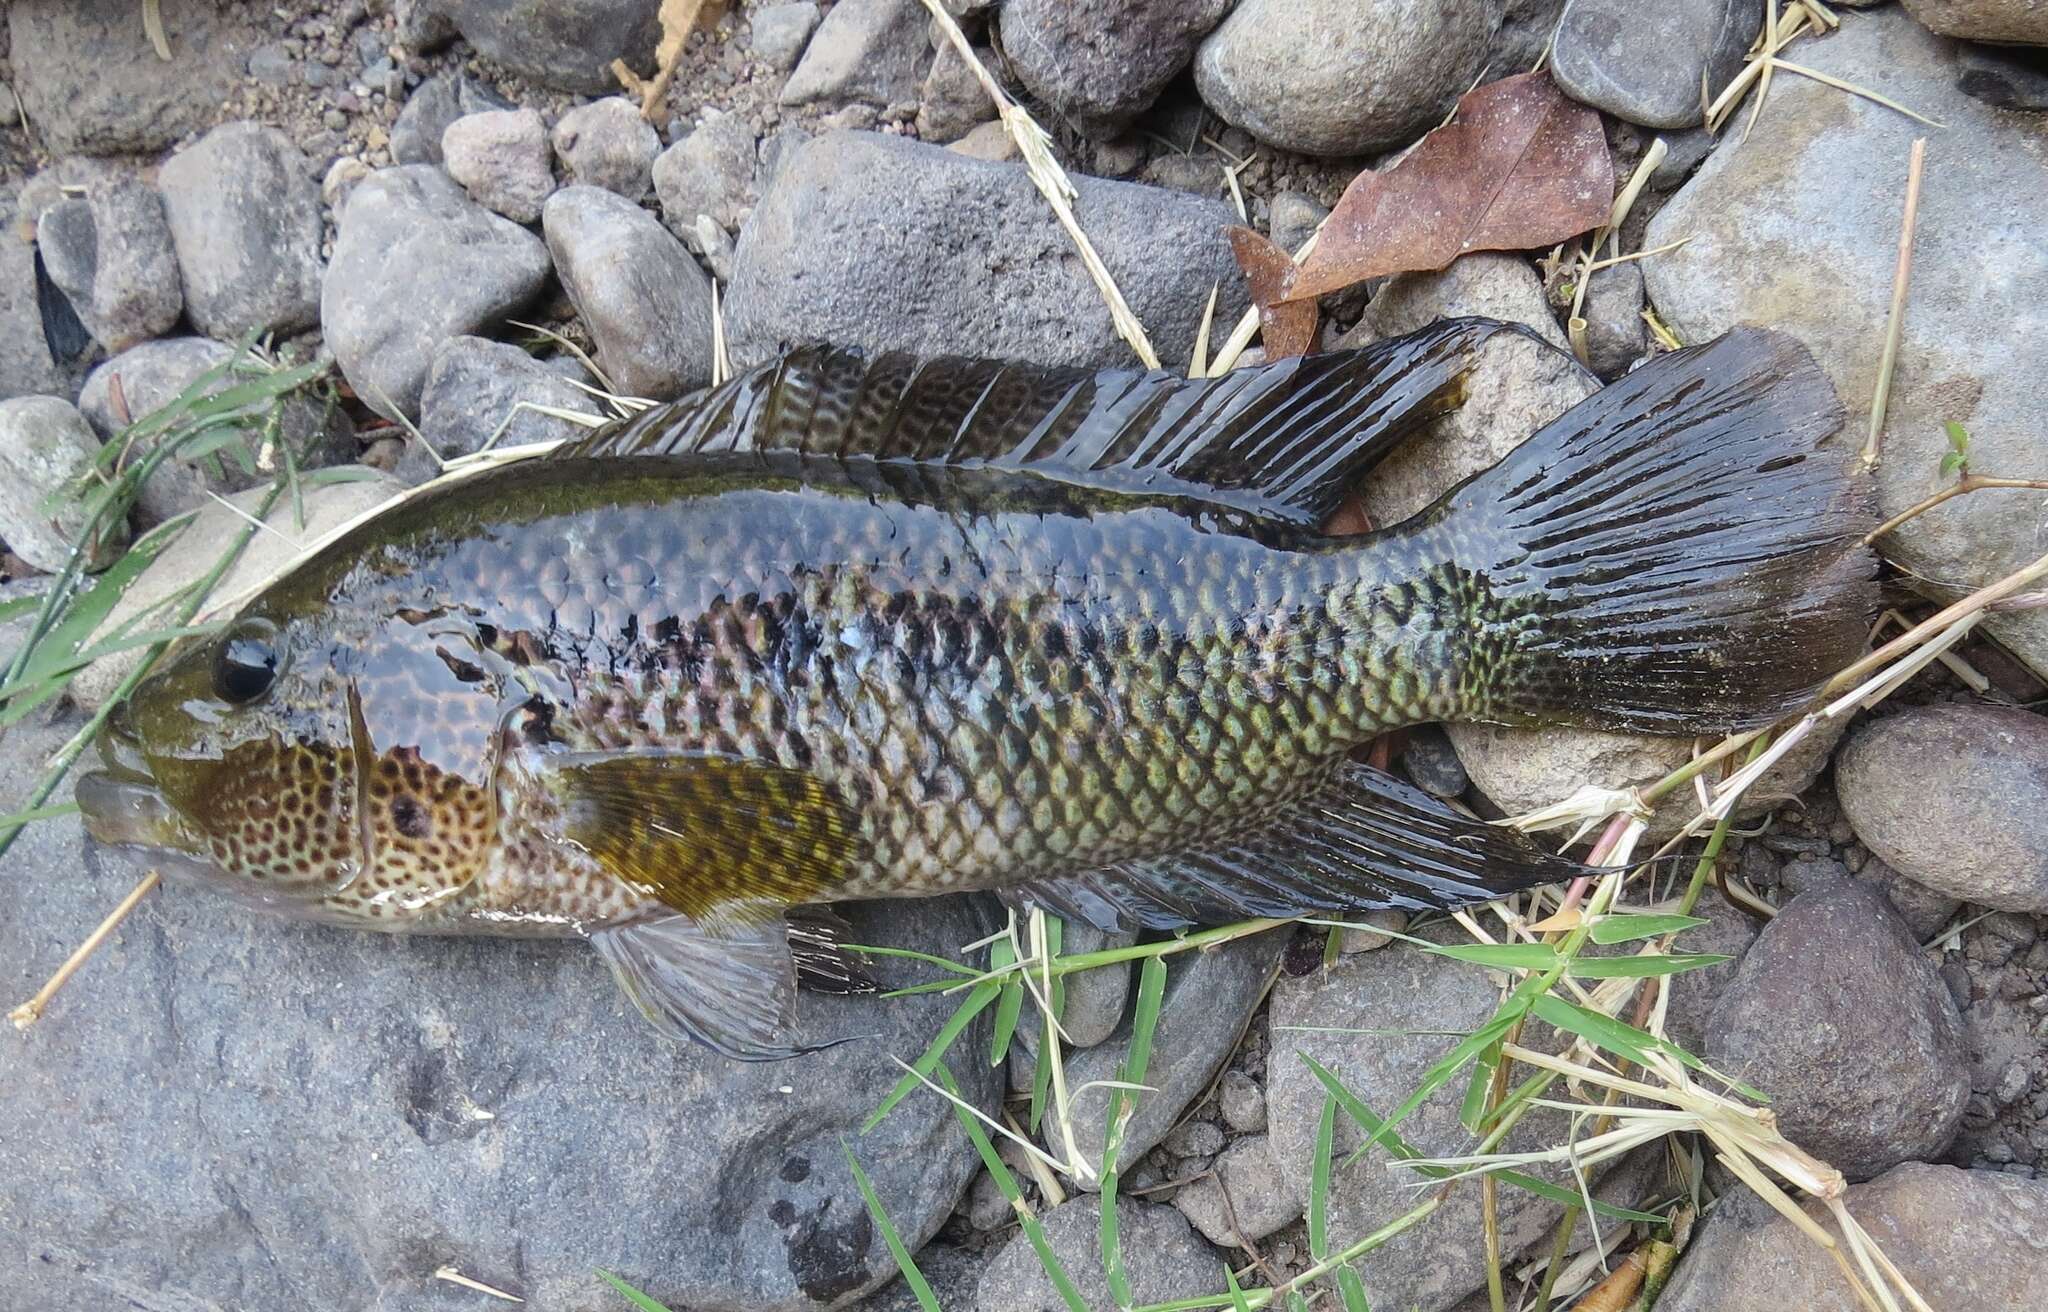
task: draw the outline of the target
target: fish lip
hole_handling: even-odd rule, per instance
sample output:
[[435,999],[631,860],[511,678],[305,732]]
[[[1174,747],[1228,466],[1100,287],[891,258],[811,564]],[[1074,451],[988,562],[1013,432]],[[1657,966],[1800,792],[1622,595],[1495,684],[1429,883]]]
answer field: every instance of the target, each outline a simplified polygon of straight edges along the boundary
[[74,784],[74,798],[80,809],[85,830],[96,843],[111,846],[169,852],[182,850],[166,839],[177,832],[180,819],[152,780],[120,765],[111,763],[105,768],[82,775]]

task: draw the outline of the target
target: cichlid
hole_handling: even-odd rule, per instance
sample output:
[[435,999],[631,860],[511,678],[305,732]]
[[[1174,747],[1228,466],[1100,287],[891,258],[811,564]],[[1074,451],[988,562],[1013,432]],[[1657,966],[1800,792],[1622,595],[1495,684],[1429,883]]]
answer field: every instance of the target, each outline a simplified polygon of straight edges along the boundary
[[277,912],[380,931],[585,936],[656,1025],[744,1059],[797,1053],[796,987],[860,989],[866,972],[835,940],[825,903],[981,889],[1102,926],[1164,927],[1386,906],[1451,907],[1575,875],[1583,868],[1348,758],[1381,731],[1438,719],[1715,734],[1772,721],[1861,651],[1876,600],[1867,493],[1842,457],[1816,449],[1843,415],[1813,359],[1789,337],[1753,329],[1659,358],[1593,396],[1406,523],[1352,538],[1317,531],[1353,481],[1426,418],[1456,404],[1477,344],[1506,325],[1461,319],[1361,350],[1269,364],[1210,380],[804,349],[562,450],[426,491],[317,551],[247,605],[223,632],[182,648],[112,720],[77,795],[94,838]]

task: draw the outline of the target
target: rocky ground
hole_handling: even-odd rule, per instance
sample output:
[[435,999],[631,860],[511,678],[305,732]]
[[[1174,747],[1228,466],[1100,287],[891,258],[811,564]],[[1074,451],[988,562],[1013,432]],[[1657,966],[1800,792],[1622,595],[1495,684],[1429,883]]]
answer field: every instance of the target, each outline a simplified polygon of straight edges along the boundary
[[[171,398],[253,331],[288,359],[333,358],[340,404],[292,403],[277,429],[307,467],[369,461],[382,478],[309,490],[315,532],[490,441],[542,441],[579,431],[556,411],[609,414],[602,392],[671,399],[712,378],[715,332],[740,367],[802,340],[1108,367],[1131,359],[980,89],[915,0],[733,4],[691,37],[654,123],[618,94],[611,60],[650,72],[658,0],[567,0],[543,8],[497,0],[162,0],[171,61],[151,50],[137,0],[16,0],[0,22],[0,527],[14,594],[62,566],[80,524],[44,504],[116,430]],[[148,899],[0,1066],[0,1308],[474,1308],[488,1297],[435,1277],[446,1266],[552,1309],[623,1307],[591,1271],[612,1268],[679,1310],[914,1306],[845,1166],[850,1143],[948,1310],[1062,1307],[997,1186],[939,1100],[915,1095],[865,1138],[860,1122],[951,1011],[940,999],[805,1001],[818,1033],[880,1034],[781,1066],[740,1067],[648,1036],[585,951],[570,945],[389,940],[256,921],[175,890]],[[1839,443],[1861,442],[1890,300],[1908,143],[1929,137],[1910,302],[1878,484],[1888,514],[1952,483],[1950,420],[1967,430],[1970,473],[2048,478],[2037,381],[2047,373],[2048,21],[2026,0],[1839,5],[1840,29],[1785,56],[1913,108],[1940,128],[1781,69],[1752,128],[1702,129],[1698,90],[1736,77],[1764,18],[1761,0],[1514,0],[947,0],[986,62],[1048,129],[1079,190],[1073,208],[1169,365],[1187,360],[1211,288],[1226,326],[1248,302],[1221,228],[1240,221],[1296,248],[1359,170],[1414,142],[1474,84],[1547,62],[1567,93],[1605,113],[1620,177],[1659,134],[1671,147],[1623,233],[1624,249],[1684,246],[1595,275],[1585,365],[1570,358],[1546,253],[1476,255],[1328,300],[1324,345],[1354,345],[1468,312],[1527,322],[1545,339],[1490,346],[1464,406],[1399,451],[1361,495],[1376,522],[1399,520],[1658,347],[1643,312],[1688,343],[1749,321],[1788,329],[1814,349],[1852,413]],[[1849,1175],[1851,1207],[1941,1312],[2048,1306],[2048,608],[2008,610],[1897,696],[1766,777],[1720,865],[1752,912],[1711,893],[1684,946],[1737,958],[1681,982],[1671,1037],[1769,1093],[1787,1134]],[[1322,931],[1300,927],[1176,958],[1125,1163],[1121,1225],[1139,1303],[1220,1292],[1225,1261],[1265,1285],[1312,1264],[1303,1216],[1323,1094],[1304,1051],[1383,1111],[1499,999],[1488,974],[1355,930],[1326,965]],[[1662,776],[1692,744],[1614,735],[1458,727],[1409,735],[1399,765],[1422,786],[1495,815]],[[1830,1260],[1722,1179],[1662,1308],[1852,1307]],[[1913,618],[2048,551],[2048,497],[1997,490],[1955,498],[1892,535],[1888,600]],[[0,990],[27,997],[124,889],[63,818],[32,827],[6,858]],[[1474,1191],[1359,1265],[1375,1307],[1483,1308],[1480,1212]],[[203,571],[256,475],[195,463],[151,481],[132,529],[202,511],[113,620]],[[1114,1078],[1131,1031],[1131,974],[1115,967],[1075,978],[1065,1004],[1073,1084]],[[1100,1199],[1066,1181],[1051,1199],[1017,1160],[1028,1204],[1096,1307]],[[948,952],[988,932],[992,908],[955,900],[861,912],[861,938]],[[1364,1234],[1412,1203],[1410,1188],[1370,1158],[1333,1181],[1331,1234]],[[71,706],[15,725],[0,765],[10,806],[81,718]],[[956,1063],[967,1099],[990,1111],[1032,1085],[1029,1044],[1002,1069]],[[1509,1190],[1502,1234],[1515,1253],[1546,1247],[1557,1206]],[[1425,1152],[1466,1146],[1449,1090],[1407,1127]],[[1673,1196],[1659,1161],[1617,1168],[1601,1186],[1626,1203]],[[79,330],[50,344],[36,260]],[[96,706],[125,671],[101,665],[80,676],[72,700]],[[1079,1101],[1080,1134],[1101,1138],[1102,1090]],[[290,547],[258,534],[246,578]],[[1563,1138],[1563,1117],[1529,1123],[1532,1145]]]

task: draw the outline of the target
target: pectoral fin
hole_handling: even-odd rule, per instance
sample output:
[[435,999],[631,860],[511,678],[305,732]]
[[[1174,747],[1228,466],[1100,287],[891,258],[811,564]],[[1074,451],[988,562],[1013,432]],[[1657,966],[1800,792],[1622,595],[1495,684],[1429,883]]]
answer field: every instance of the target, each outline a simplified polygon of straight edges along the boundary
[[696,1041],[728,1057],[750,1061],[785,1059],[843,1042],[805,1043],[797,1035],[796,1004],[798,976],[787,925],[780,917],[748,923],[701,924],[681,915],[660,915],[607,926],[592,935],[592,942],[633,1004],[666,1037]]

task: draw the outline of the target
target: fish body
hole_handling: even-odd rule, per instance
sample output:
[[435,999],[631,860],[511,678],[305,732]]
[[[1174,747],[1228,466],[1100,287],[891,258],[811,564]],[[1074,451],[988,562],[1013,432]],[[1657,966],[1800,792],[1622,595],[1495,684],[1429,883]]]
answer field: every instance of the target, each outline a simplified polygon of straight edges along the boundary
[[[1456,906],[1577,869],[1347,759],[1380,731],[1434,719],[1678,728],[1768,720],[1851,654],[1870,600],[1854,489],[1811,445],[1840,418],[1810,363],[1764,334],[1679,372],[1701,414],[1661,445],[1639,430],[1674,380],[1645,379],[1402,525],[1358,538],[1328,538],[1315,525],[1356,470],[1452,395],[1472,345],[1497,325],[1449,324],[1371,356],[1309,363],[1223,389],[1149,377],[801,354],[548,459],[506,466],[414,497],[315,555],[251,603],[220,637],[185,650],[118,715],[79,797],[97,837],[177,855],[211,884],[292,914],[382,930],[584,935],[656,1023],[742,1057],[790,1053],[794,979],[856,987],[861,977],[808,908],[837,901],[984,889],[1106,925],[1165,925],[1379,905]],[[1743,624],[1769,623],[1781,645],[1745,656]]]

